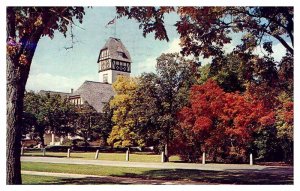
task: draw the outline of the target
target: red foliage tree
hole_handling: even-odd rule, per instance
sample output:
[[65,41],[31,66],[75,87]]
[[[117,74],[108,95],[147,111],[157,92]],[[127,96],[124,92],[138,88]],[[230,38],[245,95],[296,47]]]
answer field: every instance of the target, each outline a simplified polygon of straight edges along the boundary
[[[178,138],[176,142],[182,147],[187,147],[186,143],[191,144],[194,140],[199,147],[197,152],[206,152],[217,161],[217,157],[223,160],[232,161],[232,159],[239,161],[244,161],[247,159],[246,154],[249,144],[252,140],[252,134],[257,128],[272,124],[275,122],[275,118],[274,113],[267,109],[262,102],[252,99],[249,94],[242,95],[238,93],[226,93],[218,86],[216,82],[212,80],[208,80],[204,85],[196,85],[191,88],[190,97],[190,107],[184,107],[179,113],[180,126],[178,130]],[[183,154],[179,150],[179,145],[177,145],[179,153]],[[183,159],[187,159],[184,155]],[[179,141],[183,139],[186,141]]]

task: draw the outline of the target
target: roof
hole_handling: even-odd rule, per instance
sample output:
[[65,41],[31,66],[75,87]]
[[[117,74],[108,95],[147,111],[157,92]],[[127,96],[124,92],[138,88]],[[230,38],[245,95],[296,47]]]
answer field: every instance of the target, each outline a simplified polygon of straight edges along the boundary
[[[105,49],[108,49],[109,54],[109,58],[126,62],[132,62],[131,59],[130,55],[128,51],[124,45],[121,41],[121,40],[116,38],[110,37],[106,43],[100,51],[100,52]],[[126,55],[124,56],[122,56],[118,54],[118,52],[122,52]],[[99,63],[100,55],[100,54],[99,55],[98,61]]]
[[47,94],[49,94],[51,96],[55,95],[59,95],[63,98],[65,98],[71,95],[71,93],[64,92],[50,91],[45,90],[41,90],[40,89],[39,94],[45,96]]
[[103,106],[104,108],[105,103],[108,103],[111,97],[113,97],[115,94],[113,90],[113,88],[111,84],[104,83],[92,81],[86,81],[70,96],[77,96],[79,95],[82,99],[86,101],[98,112],[102,112]]

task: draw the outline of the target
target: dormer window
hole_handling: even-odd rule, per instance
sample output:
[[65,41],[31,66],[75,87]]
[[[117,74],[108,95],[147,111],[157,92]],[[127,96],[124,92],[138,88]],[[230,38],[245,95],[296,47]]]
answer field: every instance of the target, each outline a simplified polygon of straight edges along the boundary
[[119,51],[117,52],[119,57],[120,56],[123,58],[128,58],[125,53]]

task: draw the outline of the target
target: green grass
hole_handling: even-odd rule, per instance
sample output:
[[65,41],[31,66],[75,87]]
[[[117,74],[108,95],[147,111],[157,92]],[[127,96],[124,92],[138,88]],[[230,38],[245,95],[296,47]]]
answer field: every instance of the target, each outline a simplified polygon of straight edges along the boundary
[[[55,164],[32,162],[22,162],[22,170],[32,171],[65,173],[76,174],[107,176],[132,178],[132,180],[139,178],[143,180],[176,180],[188,182],[191,181],[196,181],[200,183],[225,184],[293,184],[293,170],[288,170],[283,173],[281,168],[278,169],[277,173],[266,171],[252,171],[246,170],[224,171],[189,170],[179,169],[160,169],[117,167],[90,165]],[[22,175],[24,184],[121,184],[117,179],[113,181],[102,178],[93,178],[89,177],[85,178],[62,178],[42,176]]]
[[85,165],[63,164],[51,164],[47,163],[31,162],[22,162],[22,164],[21,169],[30,171],[49,172],[65,173],[78,174],[98,175],[103,176],[123,176],[129,173],[137,174],[141,174],[152,169],[144,168],[140,168],[118,167],[102,166],[92,165]]
[[[161,162],[161,155],[150,154],[144,153],[134,153],[130,154],[130,161],[135,162]],[[125,153],[99,153],[99,157],[98,160],[121,161],[125,161]],[[71,152],[71,158],[84,159],[89,159],[94,160],[95,154],[95,152]],[[65,152],[46,152],[46,157],[67,157],[67,153]],[[42,152],[36,151],[28,151],[23,154],[26,156],[43,156]],[[171,156],[169,160],[171,161],[169,162],[176,162],[180,161],[179,157],[177,156]]]
[[[84,178],[67,178],[59,177],[43,176],[31,175],[27,175],[23,174],[22,177],[22,183],[25,185],[47,185],[51,184],[52,185],[62,185],[79,184],[83,185],[92,184],[102,184],[100,185],[107,184],[129,184],[127,183],[120,183],[117,178],[112,179],[108,178],[96,178],[92,177]],[[132,181],[131,184],[133,184]]]
[[62,182],[63,178],[59,177],[44,176],[30,175],[22,174],[22,184],[29,185],[46,184],[57,184],[61,182]]

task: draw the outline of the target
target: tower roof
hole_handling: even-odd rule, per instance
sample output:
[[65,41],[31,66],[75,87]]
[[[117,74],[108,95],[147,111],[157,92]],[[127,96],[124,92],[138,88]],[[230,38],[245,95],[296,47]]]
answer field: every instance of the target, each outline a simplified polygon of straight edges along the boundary
[[[128,62],[132,62],[131,59],[130,55],[128,51],[124,45],[121,41],[121,40],[116,38],[110,37],[106,43],[100,51],[100,54],[102,50],[107,49],[109,53],[109,58],[122,61]],[[99,54],[98,62],[99,62],[100,56]]]

